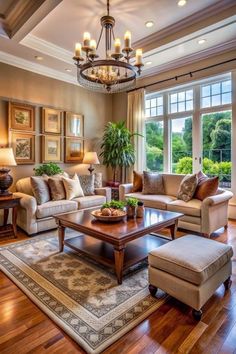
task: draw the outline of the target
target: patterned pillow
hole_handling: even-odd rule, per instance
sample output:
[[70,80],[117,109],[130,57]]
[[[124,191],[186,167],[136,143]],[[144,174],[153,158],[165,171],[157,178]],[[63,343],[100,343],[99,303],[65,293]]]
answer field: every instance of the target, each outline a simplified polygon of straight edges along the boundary
[[163,182],[163,178],[161,174],[148,172],[144,171],[143,174],[143,188],[142,193],[145,194],[161,194],[161,195],[165,194],[165,191]]
[[133,192],[141,192],[143,188],[143,174],[141,173],[139,173],[135,171],[133,171]]
[[52,200],[56,201],[57,200],[61,200],[66,199],[66,195],[64,185],[62,179],[63,178],[58,177],[50,178],[48,179],[48,183]]
[[48,183],[46,178],[38,177],[30,177],[31,185],[34,197],[35,197],[38,205],[40,205],[50,201],[50,193]]
[[100,172],[96,173],[94,173],[94,188],[102,188],[102,173]]
[[198,178],[196,174],[192,174],[194,175],[186,175],[182,181],[180,185],[178,193],[177,198],[186,202],[190,201],[193,197],[197,187],[198,183]]
[[84,195],[87,196],[93,195],[95,194],[94,191],[94,174],[90,174],[92,175],[81,175],[80,174],[79,179]]
[[66,194],[66,199],[69,200],[79,197],[83,197],[84,195],[78,176],[76,174],[71,178],[73,179],[62,177],[62,180],[65,188]]

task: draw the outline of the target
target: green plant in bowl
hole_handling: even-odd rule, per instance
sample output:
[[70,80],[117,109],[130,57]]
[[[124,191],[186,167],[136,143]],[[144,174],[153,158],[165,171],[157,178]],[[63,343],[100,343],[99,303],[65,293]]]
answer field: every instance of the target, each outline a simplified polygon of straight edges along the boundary
[[138,199],[133,197],[129,197],[131,198],[127,198],[126,201],[126,205],[132,207],[137,207],[138,203]]
[[107,202],[102,205],[101,210],[105,208],[108,208],[119,209],[123,210],[125,206],[125,203],[121,201],[112,200],[109,202]]

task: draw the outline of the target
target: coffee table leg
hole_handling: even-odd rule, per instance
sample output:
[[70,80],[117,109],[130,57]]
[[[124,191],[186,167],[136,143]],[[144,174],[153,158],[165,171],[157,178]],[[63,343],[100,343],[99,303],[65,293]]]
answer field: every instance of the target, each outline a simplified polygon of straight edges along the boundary
[[114,248],[115,265],[115,269],[117,278],[118,284],[122,284],[122,275],[123,271],[124,255],[125,248],[119,249]]
[[64,248],[64,243],[65,231],[65,227],[60,225],[58,227],[58,231],[59,247],[59,252],[63,252]]
[[170,229],[171,236],[172,240],[174,240],[176,236],[176,233],[178,224],[178,220],[176,220],[174,224],[173,224],[169,227]]

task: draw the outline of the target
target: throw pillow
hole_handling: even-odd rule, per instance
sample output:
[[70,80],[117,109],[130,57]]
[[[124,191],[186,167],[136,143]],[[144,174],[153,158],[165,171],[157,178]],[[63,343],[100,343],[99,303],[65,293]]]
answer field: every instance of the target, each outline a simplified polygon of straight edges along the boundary
[[143,174],[143,188],[142,193],[145,194],[165,194],[164,186],[163,182],[163,178],[161,174],[153,173],[144,171]]
[[187,202],[192,199],[196,190],[198,183],[198,178],[196,174],[192,174],[194,175],[186,175],[182,181],[180,185],[179,190],[177,196],[177,198],[186,202]]
[[92,175],[81,175],[80,174],[79,179],[84,195],[86,196],[90,196],[95,194],[94,191],[94,174],[90,174]]
[[102,188],[102,173],[100,172],[96,173],[94,175],[94,188]]
[[83,197],[84,195],[78,176],[75,174],[72,179],[68,178],[62,177],[62,180],[65,188],[66,194],[66,199],[69,200],[79,197]]
[[135,171],[133,171],[133,192],[141,192],[143,188],[143,174]]
[[40,177],[32,177],[30,178],[31,182],[31,185],[34,197],[35,197],[38,205],[40,205],[49,201],[50,201],[50,193],[47,181],[47,179]]
[[219,183],[219,177],[215,177],[209,178],[207,177],[199,183],[196,190],[195,195],[194,197],[202,201],[207,197],[215,195],[218,189]]
[[57,200],[61,200],[66,199],[66,197],[64,185],[62,179],[63,178],[58,177],[50,178],[48,179],[48,183],[52,200],[56,201]]

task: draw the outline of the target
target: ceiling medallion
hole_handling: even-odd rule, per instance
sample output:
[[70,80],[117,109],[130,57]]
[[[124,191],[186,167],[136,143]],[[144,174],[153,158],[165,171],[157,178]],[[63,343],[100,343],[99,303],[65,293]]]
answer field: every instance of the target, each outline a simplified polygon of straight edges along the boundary
[[[107,93],[121,92],[135,86],[136,77],[141,74],[141,69],[143,65],[142,58],[142,49],[136,49],[136,59],[133,66],[130,62],[131,56],[133,52],[133,48],[131,46],[131,34],[128,30],[124,36],[124,47],[121,51],[121,42],[119,38],[115,38],[113,29],[115,25],[115,19],[109,13],[109,0],[107,0],[107,15],[103,16],[100,20],[102,28],[100,34],[97,45],[95,40],[91,39],[90,33],[85,32],[83,38],[83,45],[80,43],[76,43],[74,60],[77,67],[77,79],[80,84],[86,88],[92,90]],[[103,33],[105,36],[105,49],[106,59],[99,59],[97,52]],[[111,51],[112,39],[114,40],[114,52]]]

